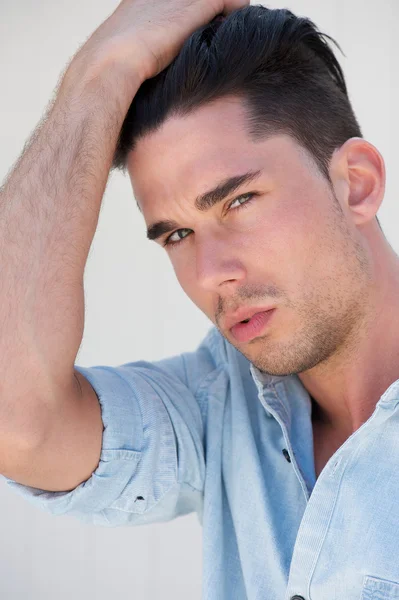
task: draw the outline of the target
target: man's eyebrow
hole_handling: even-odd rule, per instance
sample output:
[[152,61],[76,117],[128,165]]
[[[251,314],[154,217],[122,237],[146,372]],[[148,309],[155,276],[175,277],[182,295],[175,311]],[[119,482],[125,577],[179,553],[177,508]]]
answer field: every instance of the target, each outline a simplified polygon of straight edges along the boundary
[[[249,171],[241,175],[231,177],[221,182],[214,188],[197,197],[194,204],[195,208],[199,211],[204,212],[208,211],[215,205],[223,200],[243,185],[259,177],[262,173],[261,169],[256,171]],[[147,230],[147,238],[150,240],[155,240],[167,233],[179,228],[179,223],[172,220],[161,220],[150,225]]]

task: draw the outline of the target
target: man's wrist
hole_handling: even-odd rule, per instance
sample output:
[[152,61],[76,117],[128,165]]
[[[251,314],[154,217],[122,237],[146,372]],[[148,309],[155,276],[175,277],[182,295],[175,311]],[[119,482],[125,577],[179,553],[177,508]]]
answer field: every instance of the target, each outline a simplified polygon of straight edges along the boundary
[[99,89],[117,97],[120,103],[128,109],[138,89],[145,79],[144,69],[140,62],[139,54],[129,62],[118,56],[114,50],[111,43],[107,43],[107,45],[95,51],[80,51],[72,60],[63,78],[62,87],[79,94],[87,91],[97,93]]

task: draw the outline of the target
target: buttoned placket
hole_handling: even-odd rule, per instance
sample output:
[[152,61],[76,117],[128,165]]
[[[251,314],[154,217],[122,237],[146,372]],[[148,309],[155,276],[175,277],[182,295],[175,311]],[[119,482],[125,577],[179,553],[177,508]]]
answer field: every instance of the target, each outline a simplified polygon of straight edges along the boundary
[[313,600],[310,589],[312,577],[314,572],[337,500],[341,480],[344,475],[346,467],[358,449],[357,442],[358,438],[367,433],[367,428],[372,427],[374,421],[381,417],[381,413],[390,401],[389,399],[395,391],[397,387],[390,386],[379,402],[372,416],[355,432],[350,436],[328,461],[311,490],[309,490],[303,477],[290,441],[284,419],[284,412],[276,403],[271,401],[273,397],[269,394],[268,401],[264,400],[271,385],[278,396],[278,387],[274,384],[279,379],[265,375],[265,380],[253,365],[250,370],[258,389],[258,397],[263,406],[268,417],[274,417],[281,427],[286,447],[281,450],[290,457],[290,463],[296,474],[306,498],[307,505],[300,524],[293,551],[286,593],[284,600]]
[[351,435],[331,457],[323,469],[316,482],[301,521],[295,542],[285,600],[315,600],[311,593],[311,585],[314,572],[321,554],[324,541],[328,530],[332,515],[337,503],[341,482],[347,467],[360,453],[365,436],[372,432],[372,428],[377,425],[387,417],[388,412],[384,410],[390,402],[389,397],[384,395],[371,416],[362,426]]

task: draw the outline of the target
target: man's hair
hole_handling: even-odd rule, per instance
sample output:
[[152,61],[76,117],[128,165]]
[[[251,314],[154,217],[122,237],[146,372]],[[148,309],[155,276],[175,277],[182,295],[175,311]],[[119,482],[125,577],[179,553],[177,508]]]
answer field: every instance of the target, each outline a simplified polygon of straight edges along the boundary
[[160,127],[169,116],[183,117],[211,101],[225,97],[241,98],[246,109],[246,121],[248,136],[255,142],[280,133],[288,134],[312,156],[318,169],[332,187],[329,171],[329,165],[333,152],[351,137],[363,137],[350,102],[343,72],[332,50],[324,38],[328,38],[343,52],[333,37],[319,31],[310,19],[297,16],[287,9],[270,9],[261,5],[251,5],[233,12],[224,18],[219,17],[198,29],[187,38],[178,54],[167,68],[154,77],[143,82],[137,92],[127,113],[120,132],[111,168],[126,172],[128,155],[140,138]]

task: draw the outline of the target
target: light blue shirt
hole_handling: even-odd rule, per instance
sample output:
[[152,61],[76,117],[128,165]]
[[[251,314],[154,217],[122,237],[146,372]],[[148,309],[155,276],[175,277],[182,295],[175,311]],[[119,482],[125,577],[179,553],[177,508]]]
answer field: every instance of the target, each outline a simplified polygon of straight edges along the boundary
[[372,415],[331,457],[316,482],[315,478],[310,397],[297,375],[280,377],[267,375],[256,368],[222,336],[217,328],[212,327],[196,350],[155,362],[139,361],[117,366],[75,367],[89,380],[99,397],[104,427],[100,461],[94,475],[70,492],[47,492],[6,480],[13,488],[38,506],[57,515],[71,515],[87,523],[105,526],[141,525],[170,520],[195,511],[203,528],[203,600],[399,600],[399,380],[393,383],[380,398]]

